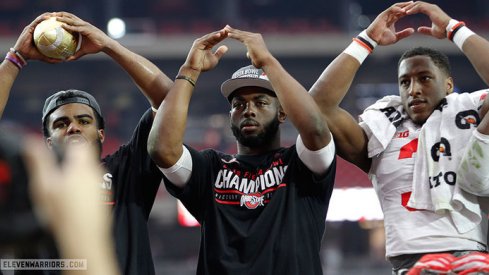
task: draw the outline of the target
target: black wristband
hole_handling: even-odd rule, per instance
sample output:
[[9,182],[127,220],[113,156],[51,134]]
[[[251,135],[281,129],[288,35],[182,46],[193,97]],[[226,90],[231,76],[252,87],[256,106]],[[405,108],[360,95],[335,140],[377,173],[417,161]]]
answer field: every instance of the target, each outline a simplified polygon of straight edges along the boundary
[[194,80],[191,78],[187,76],[183,75],[179,75],[174,79],[180,79],[188,81],[194,88],[196,84]]
[[367,40],[359,35],[356,38],[362,42],[371,49],[369,50],[372,51],[374,50],[374,46]]
[[455,36],[455,35],[461,28],[465,26],[466,25],[462,22],[460,22],[456,27],[456,28],[452,30],[449,34],[448,39],[451,41],[453,41],[453,39]]

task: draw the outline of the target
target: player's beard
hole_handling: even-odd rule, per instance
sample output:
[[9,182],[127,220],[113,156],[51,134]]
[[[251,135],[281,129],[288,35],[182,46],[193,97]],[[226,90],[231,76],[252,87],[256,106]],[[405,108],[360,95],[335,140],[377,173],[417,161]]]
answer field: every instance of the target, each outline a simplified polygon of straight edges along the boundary
[[260,147],[267,144],[271,143],[278,131],[280,123],[277,117],[274,117],[274,119],[264,127],[263,131],[255,135],[243,135],[238,126],[232,124],[231,127],[233,134],[239,143],[244,146],[253,148],[254,147]]

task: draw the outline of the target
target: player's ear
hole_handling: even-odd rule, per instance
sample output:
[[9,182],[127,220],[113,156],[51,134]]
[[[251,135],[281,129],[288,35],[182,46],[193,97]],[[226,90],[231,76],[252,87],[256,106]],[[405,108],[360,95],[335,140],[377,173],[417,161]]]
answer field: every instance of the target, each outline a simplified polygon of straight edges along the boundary
[[52,142],[53,142],[51,137],[49,137],[45,139],[46,144],[49,149],[52,149],[52,145],[53,147]]
[[104,129],[98,129],[98,135],[101,143],[103,143],[105,139],[105,133]]
[[286,121],[287,115],[283,109],[281,105],[279,105],[278,110],[278,119],[280,123],[282,123]]
[[447,95],[452,93],[454,89],[453,77],[452,79],[452,77],[448,77],[446,80],[445,85],[446,83],[446,93]]

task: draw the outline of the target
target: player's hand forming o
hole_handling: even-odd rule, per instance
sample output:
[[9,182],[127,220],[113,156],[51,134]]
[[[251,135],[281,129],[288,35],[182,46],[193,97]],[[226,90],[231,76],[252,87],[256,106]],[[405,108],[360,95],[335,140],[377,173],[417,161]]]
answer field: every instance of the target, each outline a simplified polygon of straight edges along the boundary
[[213,69],[218,63],[220,59],[228,50],[227,46],[223,45],[219,47],[213,52],[213,48],[219,43],[226,39],[228,35],[227,31],[225,29],[221,29],[221,30],[210,33],[199,38],[195,40],[187,56],[187,58],[183,66],[191,69],[199,73]]
[[407,14],[411,15],[412,14],[422,13],[428,16],[432,22],[432,27],[424,26],[418,27],[417,31],[423,34],[432,36],[441,39],[447,38],[446,28],[451,18],[438,6],[434,4],[427,3],[422,1],[416,1],[406,9]]
[[261,34],[244,31],[233,28],[229,26],[225,26],[225,30],[229,32],[228,36],[239,41],[245,45],[247,49],[247,57],[251,59],[252,64],[257,68],[261,68],[274,58],[269,51]]
[[407,28],[400,31],[397,31],[395,24],[402,18],[406,16],[406,9],[413,5],[413,1],[397,3],[393,5],[378,15],[375,19],[369,26],[366,31],[370,38],[371,38],[379,44],[377,45],[388,45],[393,44],[409,36],[414,33],[414,28]]

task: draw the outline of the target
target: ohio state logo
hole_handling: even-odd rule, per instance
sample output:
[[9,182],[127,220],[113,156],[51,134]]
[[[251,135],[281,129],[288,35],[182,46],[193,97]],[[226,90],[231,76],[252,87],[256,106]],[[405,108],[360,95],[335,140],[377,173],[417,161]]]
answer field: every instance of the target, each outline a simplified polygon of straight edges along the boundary
[[249,209],[255,209],[259,206],[264,206],[264,198],[262,194],[260,193],[252,193],[250,194],[245,194],[241,196],[240,202],[240,206],[245,206]]

